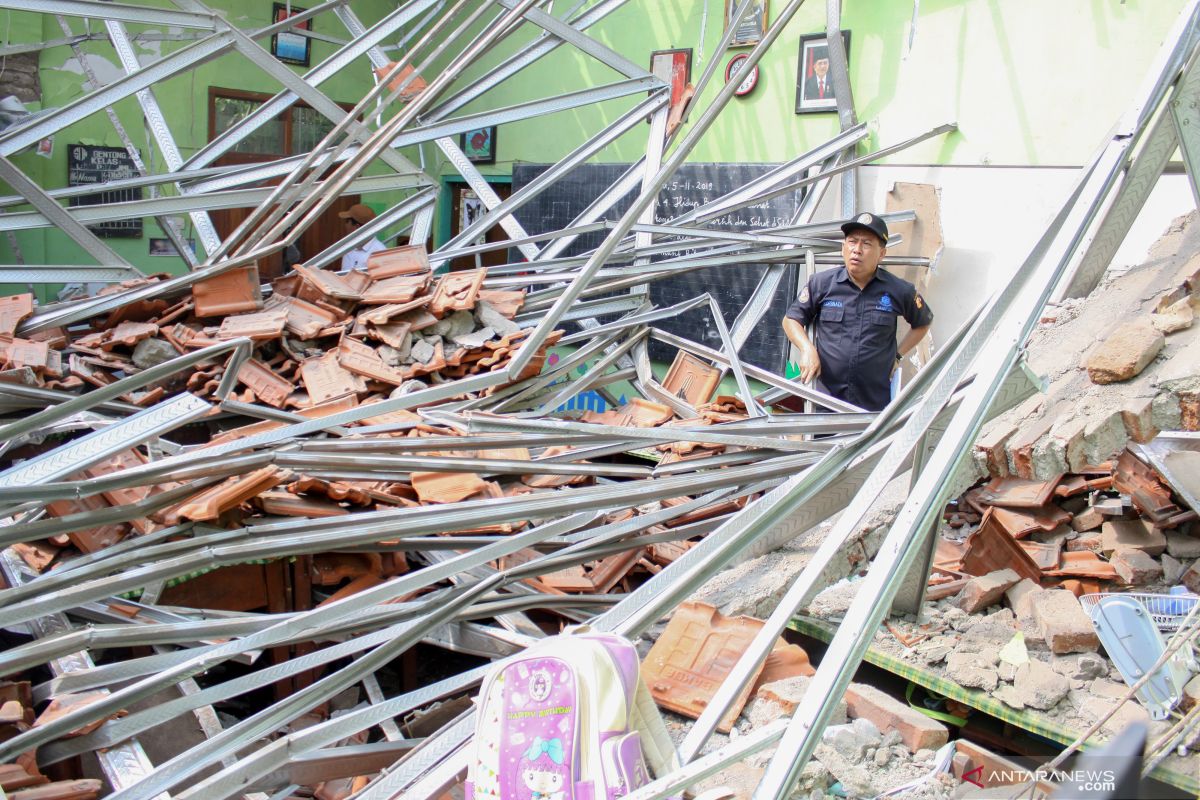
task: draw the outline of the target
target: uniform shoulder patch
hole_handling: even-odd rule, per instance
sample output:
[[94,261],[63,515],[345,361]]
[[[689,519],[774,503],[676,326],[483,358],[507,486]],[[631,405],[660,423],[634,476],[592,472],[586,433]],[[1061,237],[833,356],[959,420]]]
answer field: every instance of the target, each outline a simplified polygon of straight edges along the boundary
[[806,284],[799,295],[799,302],[803,303],[807,303],[810,299],[810,294],[809,289]]
[[922,297],[918,292],[915,297],[915,304],[917,309],[922,309],[924,306],[924,302]]

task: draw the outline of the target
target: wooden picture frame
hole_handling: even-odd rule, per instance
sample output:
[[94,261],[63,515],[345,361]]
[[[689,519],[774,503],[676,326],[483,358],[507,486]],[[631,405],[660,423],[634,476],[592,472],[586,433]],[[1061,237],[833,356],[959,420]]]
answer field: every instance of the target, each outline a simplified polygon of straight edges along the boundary
[[[304,67],[310,67],[311,51],[311,38],[291,31],[282,31],[272,36],[271,43],[271,54],[281,62]],[[276,24],[307,10],[293,5],[289,8],[285,3],[275,2],[273,5],[272,22]],[[295,28],[312,31],[312,18],[296,24]]]
[[[831,75],[829,71],[828,44],[826,33],[804,35],[800,38],[799,47],[795,114],[837,112],[837,103]],[[842,30],[842,38],[848,66],[850,57],[850,31]]]
[[488,164],[495,163],[496,157],[496,148],[497,126],[489,126],[488,127],[476,129],[460,134],[460,146],[470,162]]
[[[761,41],[768,27],[769,5],[769,0],[751,0],[752,6],[748,11],[737,28],[734,37],[729,46],[734,47],[753,46]],[[725,11],[723,32],[728,33],[734,15],[742,0],[725,0]]]
[[692,48],[680,48],[652,51],[649,70],[652,74],[668,83],[671,87],[670,104],[671,114],[679,113],[681,104],[686,103],[690,95],[685,96],[685,92],[691,81]]

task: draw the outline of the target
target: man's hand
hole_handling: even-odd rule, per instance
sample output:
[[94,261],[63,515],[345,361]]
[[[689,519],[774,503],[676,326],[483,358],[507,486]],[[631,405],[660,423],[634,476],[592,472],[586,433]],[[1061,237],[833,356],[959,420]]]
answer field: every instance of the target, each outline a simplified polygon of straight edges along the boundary
[[819,376],[821,371],[821,365],[818,353],[814,347],[811,347],[802,352],[799,361],[800,377],[802,383],[809,383]]

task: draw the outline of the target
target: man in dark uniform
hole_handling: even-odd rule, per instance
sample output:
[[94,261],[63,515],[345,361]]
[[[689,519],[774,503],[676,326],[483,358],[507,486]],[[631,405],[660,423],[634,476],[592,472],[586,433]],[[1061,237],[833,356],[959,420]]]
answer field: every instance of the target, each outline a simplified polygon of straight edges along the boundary
[[[818,386],[828,394],[869,411],[882,410],[890,401],[890,376],[896,365],[926,334],[934,316],[912,284],[877,267],[886,253],[888,231],[884,221],[871,213],[861,213],[841,227],[845,237],[842,249],[844,267],[814,274],[784,316],[784,331],[799,351],[800,380],[808,382],[819,377]],[[902,315],[912,328],[898,346],[896,341],[897,317]]]

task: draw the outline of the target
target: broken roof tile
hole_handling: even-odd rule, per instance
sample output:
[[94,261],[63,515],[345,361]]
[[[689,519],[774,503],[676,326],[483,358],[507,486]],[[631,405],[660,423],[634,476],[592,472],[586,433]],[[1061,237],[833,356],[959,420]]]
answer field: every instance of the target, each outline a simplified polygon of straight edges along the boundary
[[1030,480],[1015,477],[995,478],[979,490],[978,496],[985,504],[1019,508],[1038,508],[1044,506],[1052,499],[1054,491],[1063,476],[1060,475],[1050,480],[1044,481]]
[[526,293],[525,290],[505,290],[481,289],[478,296],[478,301],[485,302],[503,316],[511,320],[515,317],[524,303]]
[[244,267],[233,269],[216,276],[199,281],[192,286],[192,295],[195,304],[194,311],[195,315],[202,318],[224,316],[257,310],[262,307],[262,297],[257,266],[252,264]]
[[339,365],[349,371],[368,378],[397,386],[401,385],[408,379],[404,374],[387,365],[373,348],[350,337],[343,337],[336,352]]
[[[643,662],[643,678],[659,706],[694,719],[699,716],[762,626],[762,621],[747,616],[725,617],[712,606],[704,603],[689,601],[680,604]],[[754,683],[750,680],[718,724],[717,729],[728,734],[750,694]],[[761,667],[755,671],[754,678],[761,672]]]
[[1036,582],[1041,578],[1042,571],[1029,556],[993,517],[992,510],[985,512],[979,528],[967,538],[967,546],[962,558],[964,571],[974,576],[983,576],[1000,569],[1011,568],[1022,577],[1026,577]]
[[0,335],[13,336],[21,322],[32,315],[34,307],[33,297],[32,293],[26,293],[0,297]]
[[336,300],[348,300],[355,301],[360,298],[360,294],[341,276],[333,272],[296,265],[294,269],[302,278],[304,283],[309,285],[320,295]]
[[487,272],[486,268],[445,274],[439,279],[430,302],[429,310],[436,317],[440,318],[450,311],[473,309]]
[[244,337],[257,341],[265,341],[278,338],[282,335],[288,313],[280,307],[272,310],[225,317],[216,334],[216,339],[223,340]]
[[390,248],[370,253],[367,259],[366,270],[370,277],[377,282],[391,277],[424,274],[430,273],[431,269],[425,246],[421,243]]
[[413,275],[399,275],[374,282],[363,293],[361,303],[369,305],[406,304],[413,301],[419,295],[423,295],[430,281],[430,277],[428,273]]
[[1055,577],[1064,577],[1071,576],[1104,580],[1114,580],[1118,577],[1115,568],[1109,563],[1101,559],[1093,552],[1089,550],[1063,552],[1057,569],[1045,570],[1045,575]]
[[284,482],[291,480],[291,474],[274,466],[268,466],[245,475],[232,477],[205,490],[180,504],[175,510],[179,517],[199,521],[208,521],[217,519],[222,513],[236,507],[242,503]]
[[338,352],[332,350],[320,357],[306,360],[300,367],[302,379],[313,404],[323,403],[343,396],[356,395],[367,390],[361,378],[343,368],[338,362]]
[[696,356],[680,349],[662,383],[663,387],[671,394],[692,406],[696,406],[707,402],[719,383],[721,375],[720,371]]
[[277,408],[282,408],[295,387],[288,381],[261,362],[256,359],[248,359],[239,369],[237,377],[239,381],[250,389],[259,400]]
[[459,501],[485,490],[487,483],[474,472],[418,472],[410,473],[411,483],[422,503],[447,503]]

